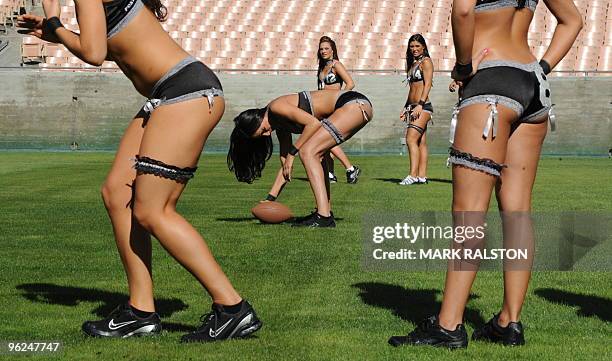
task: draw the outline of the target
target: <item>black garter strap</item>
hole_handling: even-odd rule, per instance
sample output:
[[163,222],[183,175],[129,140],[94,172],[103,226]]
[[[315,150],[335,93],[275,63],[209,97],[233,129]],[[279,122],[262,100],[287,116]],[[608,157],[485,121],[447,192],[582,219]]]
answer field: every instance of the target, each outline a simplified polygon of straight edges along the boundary
[[462,152],[450,146],[449,151],[450,155],[448,161],[451,164],[468,167],[469,168],[487,173],[496,176],[501,176],[502,169],[507,167],[508,165],[500,164],[490,159],[484,158],[480,158],[476,157],[469,153]]
[[422,135],[425,133],[426,129],[425,127],[425,129],[421,127],[414,124],[410,124],[406,127],[408,128],[412,128],[414,129]]
[[163,162],[147,157],[142,157],[137,155],[136,160],[135,169],[140,173],[149,174],[173,180],[179,183],[185,183],[195,176],[194,174],[198,167],[190,168],[181,168],[167,164]]

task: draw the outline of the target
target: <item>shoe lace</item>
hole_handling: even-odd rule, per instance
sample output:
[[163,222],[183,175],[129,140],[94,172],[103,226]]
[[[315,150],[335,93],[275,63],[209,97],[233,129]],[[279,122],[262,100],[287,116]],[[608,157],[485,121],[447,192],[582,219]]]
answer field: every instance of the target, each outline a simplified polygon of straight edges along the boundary
[[202,323],[199,328],[198,326],[198,331],[200,331],[206,328],[207,325],[215,318],[215,314],[214,311],[212,311],[205,314],[200,317],[200,322]]

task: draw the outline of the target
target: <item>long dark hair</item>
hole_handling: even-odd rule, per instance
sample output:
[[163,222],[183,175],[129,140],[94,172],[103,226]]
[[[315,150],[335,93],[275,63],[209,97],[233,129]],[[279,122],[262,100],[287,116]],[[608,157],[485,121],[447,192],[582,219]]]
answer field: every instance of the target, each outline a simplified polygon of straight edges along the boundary
[[317,81],[320,82],[319,76],[322,71],[325,67],[327,63],[327,60],[323,59],[320,53],[320,45],[325,42],[329,43],[332,49],[333,53],[333,59],[338,60],[339,60],[339,57],[336,44],[334,40],[327,36],[322,36],[319,41],[319,46],[317,49],[318,68],[317,75]]
[[427,46],[425,38],[420,34],[414,34],[409,38],[406,53],[406,74],[408,78],[410,75],[410,71],[412,67],[414,61],[414,57],[410,49],[410,42],[417,41],[424,47],[424,51],[423,55],[426,57],[430,57]]
[[142,0],[146,7],[147,7],[152,11],[160,22],[162,22],[166,20],[168,13],[166,6],[162,4],[161,0]]
[[228,169],[234,172],[237,180],[241,182],[252,183],[255,179],[260,178],[266,162],[271,157],[273,150],[273,144],[270,136],[265,136],[254,138],[252,136],[259,127],[268,108],[261,108],[259,109],[251,109],[241,112],[234,120],[235,126],[230,137],[230,146],[227,157],[227,161]]
[[518,3],[517,8],[524,8],[526,5],[526,0],[518,0]]

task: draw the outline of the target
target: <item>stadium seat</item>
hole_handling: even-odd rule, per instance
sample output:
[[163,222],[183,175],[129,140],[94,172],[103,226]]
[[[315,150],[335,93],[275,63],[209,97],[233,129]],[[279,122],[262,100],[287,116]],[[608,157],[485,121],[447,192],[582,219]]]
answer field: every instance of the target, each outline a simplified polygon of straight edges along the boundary
[[[170,14],[163,26],[175,40],[191,53],[216,69],[228,69],[232,71],[293,68],[302,70],[315,69],[318,40],[322,35],[330,35],[338,43],[338,51],[344,64],[355,70],[373,70],[402,71],[408,37],[414,33],[423,33],[428,43],[436,70],[449,71],[454,63],[454,50],[450,22],[450,11],[452,0],[343,0],[332,2],[325,0],[300,1],[296,0],[165,0]],[[607,49],[612,45],[612,17],[609,0],[575,0],[585,22],[585,27],[565,60],[555,70],[571,72],[580,71],[603,71],[610,68]],[[557,21],[541,2],[530,28],[529,43],[536,56],[541,57],[551,40]],[[73,1],[69,0],[62,8],[62,19],[69,29],[77,30]],[[65,63],[78,67],[81,62],[72,60],[72,55],[47,56],[43,46],[44,61],[66,58]],[[29,45],[23,48],[29,54],[37,50]],[[0,0],[0,4],[13,3],[23,0]],[[105,72],[114,68],[111,64],[104,64]]]

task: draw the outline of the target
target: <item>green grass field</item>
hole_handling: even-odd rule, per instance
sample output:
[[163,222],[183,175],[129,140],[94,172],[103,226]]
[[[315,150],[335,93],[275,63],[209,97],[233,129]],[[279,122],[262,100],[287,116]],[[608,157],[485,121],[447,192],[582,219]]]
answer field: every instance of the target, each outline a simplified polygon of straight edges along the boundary
[[[197,282],[155,242],[154,271],[157,304],[164,321],[164,335],[154,338],[119,340],[86,339],[79,330],[83,320],[101,318],[127,297],[125,277],[114,244],[111,228],[100,199],[99,189],[113,157],[111,153],[0,153],[0,241],[2,252],[0,267],[0,340],[59,340],[65,344],[61,355],[45,357],[80,360],[371,360],[478,359],[573,360],[612,359],[612,276],[604,272],[535,272],[522,317],[526,327],[527,347],[511,348],[471,342],[467,350],[453,351],[407,347],[395,350],[386,343],[389,336],[409,332],[416,322],[438,310],[444,278],[444,272],[366,272],[361,265],[362,240],[361,217],[366,211],[449,210],[452,185],[439,181],[418,187],[399,187],[391,181],[405,176],[407,159],[399,156],[354,157],[365,172],[357,185],[347,185],[343,179],[332,187],[335,216],[341,218],[335,230],[294,229],[285,225],[262,225],[250,218],[250,206],[266,195],[274,172],[268,169],[263,179],[252,185],[238,183],[226,169],[224,155],[203,155],[197,177],[191,182],[179,205],[180,211],[200,230],[238,290],[254,304],[265,326],[253,338],[213,344],[179,345],[180,335],[197,327],[199,316],[209,310],[210,300]],[[608,158],[543,158],[534,192],[534,209],[542,211],[583,210],[612,212],[612,163]],[[501,272],[482,272],[477,279],[467,313],[468,333],[500,308],[502,293]],[[295,179],[280,198],[298,214],[307,214],[313,207],[313,200],[301,166],[296,165]],[[430,178],[451,179],[443,156],[434,156],[430,163]]]

